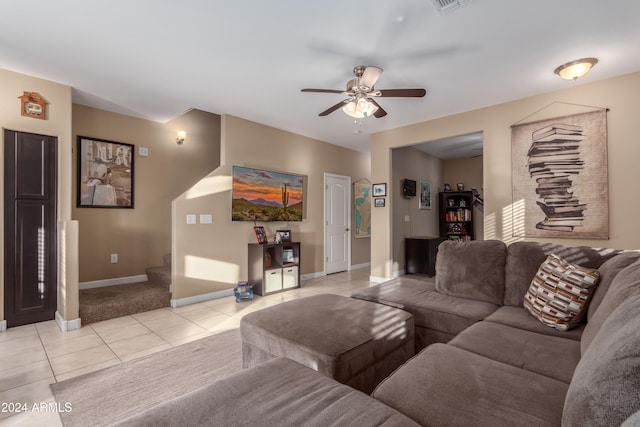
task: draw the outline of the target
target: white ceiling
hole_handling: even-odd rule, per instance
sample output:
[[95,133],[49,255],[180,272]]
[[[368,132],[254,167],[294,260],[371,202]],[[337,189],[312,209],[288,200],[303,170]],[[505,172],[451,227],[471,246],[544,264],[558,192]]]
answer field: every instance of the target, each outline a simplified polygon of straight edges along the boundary
[[[309,1],[293,0],[108,0],[4,0],[0,6],[0,67],[72,86],[74,102],[163,122],[193,107],[218,114],[229,114],[360,151],[368,151],[371,133],[640,70],[640,2],[636,0],[475,0],[447,14],[438,13],[432,0],[340,0]],[[300,93],[301,88],[344,89],[354,66],[362,64],[380,66],[385,70],[375,87],[379,89],[424,87],[428,96],[417,99],[381,98],[379,102],[389,114],[382,119],[366,118],[359,124],[339,110],[324,118],[317,115],[341,99],[339,94]],[[589,75],[577,82],[565,82],[552,73],[556,65],[589,55],[601,60]]]

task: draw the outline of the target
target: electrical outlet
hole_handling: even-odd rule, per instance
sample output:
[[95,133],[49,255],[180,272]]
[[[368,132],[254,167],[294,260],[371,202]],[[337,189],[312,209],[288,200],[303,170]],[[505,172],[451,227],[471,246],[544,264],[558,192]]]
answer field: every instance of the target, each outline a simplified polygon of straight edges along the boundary
[[408,215],[406,215],[404,219],[405,222],[410,222],[410,216]]
[[111,263],[118,263],[118,254],[116,253],[114,253],[110,255],[110,259]]

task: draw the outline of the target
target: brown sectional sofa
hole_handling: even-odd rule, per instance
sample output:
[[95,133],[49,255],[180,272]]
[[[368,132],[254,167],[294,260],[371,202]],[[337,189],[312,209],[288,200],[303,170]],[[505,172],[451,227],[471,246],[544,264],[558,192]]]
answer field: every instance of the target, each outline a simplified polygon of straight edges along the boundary
[[[157,415],[189,417],[191,425],[289,425],[364,425],[483,426],[638,426],[640,416],[640,252],[573,247],[520,241],[509,245],[496,241],[477,241],[459,244],[444,242],[439,249],[435,284],[404,276],[356,293],[353,297],[403,309],[412,314],[415,325],[416,347],[419,353],[381,382],[370,397],[287,359],[276,359],[240,372],[173,401],[165,403],[130,421],[129,425],[155,425],[163,419]],[[543,324],[523,307],[524,296],[541,264],[551,252],[577,265],[598,269],[600,280],[582,323],[563,333]],[[232,408],[235,401],[242,409]]]

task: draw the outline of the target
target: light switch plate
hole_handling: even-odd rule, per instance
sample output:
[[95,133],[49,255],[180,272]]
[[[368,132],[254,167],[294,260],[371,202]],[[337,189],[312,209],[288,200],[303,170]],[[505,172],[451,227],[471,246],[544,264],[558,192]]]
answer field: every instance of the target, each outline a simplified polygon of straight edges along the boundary
[[186,223],[190,225],[196,224],[197,222],[196,223],[197,218],[195,214],[187,214],[186,217]]
[[200,214],[200,223],[203,224],[212,224],[212,214]]
[[144,147],[139,147],[139,155],[143,157],[147,157],[149,155],[149,151],[148,148]]

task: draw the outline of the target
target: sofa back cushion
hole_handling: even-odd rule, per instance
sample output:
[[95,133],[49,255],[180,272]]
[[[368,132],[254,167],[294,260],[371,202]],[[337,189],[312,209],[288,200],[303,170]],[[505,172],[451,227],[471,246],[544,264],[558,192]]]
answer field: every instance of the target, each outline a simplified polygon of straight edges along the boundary
[[554,254],[573,264],[588,268],[599,268],[602,263],[619,252],[609,249],[600,250],[585,246],[577,247],[569,247],[557,244],[533,242],[515,242],[508,246],[505,270],[505,282],[504,305],[517,306],[522,307],[525,295],[540,266],[550,254]]
[[445,241],[439,245],[436,263],[436,276],[435,285],[437,291],[447,295],[471,299],[502,305],[504,293],[504,269],[507,251],[505,243],[497,240],[461,242]]
[[595,338],[603,327],[604,323],[607,319],[621,304],[625,300],[635,296],[640,296],[640,261],[637,261],[621,270],[613,279],[602,301],[587,323],[581,339],[581,354],[585,354]]
[[562,421],[562,425],[567,427],[578,426],[582,427],[597,426],[619,426],[629,417],[640,409],[640,335],[640,295],[635,295],[621,303],[610,315],[603,324],[588,350],[581,359],[576,368],[565,399]]
[[640,251],[626,251],[604,262],[598,269],[600,276],[600,281],[592,297],[588,308],[587,319],[592,318],[605,296],[613,280],[619,272],[636,261],[640,259]]

